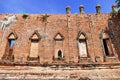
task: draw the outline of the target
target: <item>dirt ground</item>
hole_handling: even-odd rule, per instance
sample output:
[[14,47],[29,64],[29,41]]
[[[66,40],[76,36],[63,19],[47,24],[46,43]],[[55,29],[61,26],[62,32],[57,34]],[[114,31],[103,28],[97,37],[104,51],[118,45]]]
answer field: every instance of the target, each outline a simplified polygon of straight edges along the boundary
[[69,68],[71,67],[57,68],[43,67],[39,67],[23,66],[0,66],[0,80],[5,80],[3,79],[7,80],[5,79],[10,80],[40,80],[44,79],[49,80],[120,80],[120,68],[110,69],[92,69],[86,70],[88,69],[82,70],[79,68]]

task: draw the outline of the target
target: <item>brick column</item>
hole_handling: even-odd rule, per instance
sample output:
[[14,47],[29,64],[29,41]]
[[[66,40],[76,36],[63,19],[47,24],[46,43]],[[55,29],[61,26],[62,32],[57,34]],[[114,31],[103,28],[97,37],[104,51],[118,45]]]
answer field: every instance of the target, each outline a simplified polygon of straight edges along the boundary
[[79,10],[81,14],[84,14],[84,6],[82,5],[80,5]]
[[114,4],[112,6],[112,11],[117,12],[117,6],[118,5]]
[[70,6],[67,6],[66,9],[66,14],[70,14],[71,12]]
[[96,6],[96,13],[99,14],[101,13],[101,7],[98,3]]

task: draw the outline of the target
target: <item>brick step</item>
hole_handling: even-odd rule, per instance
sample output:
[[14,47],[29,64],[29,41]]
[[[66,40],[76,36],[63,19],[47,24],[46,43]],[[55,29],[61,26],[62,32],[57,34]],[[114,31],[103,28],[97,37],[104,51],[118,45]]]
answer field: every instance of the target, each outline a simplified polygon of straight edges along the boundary
[[31,64],[40,64],[40,62],[36,61],[29,61],[26,63],[30,65]]
[[91,58],[81,58],[80,57],[79,62],[92,62]]
[[115,57],[105,57],[105,62],[118,62],[119,60]]
[[52,64],[64,64],[65,62],[66,61],[61,61],[57,60],[52,62],[54,63]]

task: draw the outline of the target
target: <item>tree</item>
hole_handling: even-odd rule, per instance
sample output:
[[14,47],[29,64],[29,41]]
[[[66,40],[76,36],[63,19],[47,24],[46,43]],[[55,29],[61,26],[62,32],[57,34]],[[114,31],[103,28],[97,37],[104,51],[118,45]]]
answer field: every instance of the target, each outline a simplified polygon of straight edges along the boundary
[[120,6],[120,0],[117,0],[115,1],[117,4],[118,9]]

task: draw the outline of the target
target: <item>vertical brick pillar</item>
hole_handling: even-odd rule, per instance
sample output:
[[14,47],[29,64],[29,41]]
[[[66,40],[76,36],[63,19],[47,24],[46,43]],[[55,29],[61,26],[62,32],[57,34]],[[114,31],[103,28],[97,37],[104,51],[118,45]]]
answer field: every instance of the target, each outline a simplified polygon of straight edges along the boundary
[[80,14],[84,14],[84,6],[82,5],[81,4],[79,8]]
[[66,14],[70,14],[71,12],[70,6],[67,6],[66,9]]
[[117,5],[115,4],[112,5],[112,10],[113,12],[117,12]]
[[96,6],[96,13],[99,14],[101,13],[101,7],[98,3]]

